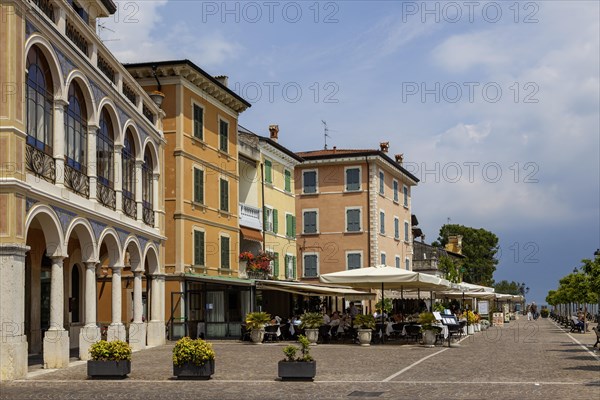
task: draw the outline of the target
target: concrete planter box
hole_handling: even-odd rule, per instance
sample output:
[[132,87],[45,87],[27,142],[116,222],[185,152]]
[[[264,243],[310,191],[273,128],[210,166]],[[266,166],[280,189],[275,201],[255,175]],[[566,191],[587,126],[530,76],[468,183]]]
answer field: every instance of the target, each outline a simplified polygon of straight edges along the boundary
[[203,365],[199,366],[193,364],[187,363],[181,366],[173,365],[173,375],[180,379],[191,379],[208,380],[215,372],[215,363],[213,359]]
[[124,361],[101,361],[89,360],[87,363],[87,375],[93,378],[123,378],[127,376],[131,371],[131,361],[126,360]]
[[301,361],[296,361],[292,362],[286,361],[279,361],[278,366],[278,375],[282,381],[313,381],[316,374],[316,361],[307,362]]

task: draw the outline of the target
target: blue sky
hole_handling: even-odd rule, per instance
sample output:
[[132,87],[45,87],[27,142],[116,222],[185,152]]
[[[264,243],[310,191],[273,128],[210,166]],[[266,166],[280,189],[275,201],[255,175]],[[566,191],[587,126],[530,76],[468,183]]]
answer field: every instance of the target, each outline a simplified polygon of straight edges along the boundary
[[102,39],[123,63],[188,58],[213,75],[229,75],[229,86],[252,103],[252,107],[240,116],[241,125],[265,135],[269,124],[280,124],[280,142],[295,151],[323,148],[323,119],[330,128],[329,145],[341,148],[377,148],[380,141],[389,141],[391,154],[404,153],[406,167],[423,181],[413,191],[412,206],[429,243],[437,238],[439,227],[447,222],[488,229],[500,237],[501,257],[494,279],[524,281],[531,288],[529,298],[541,304],[560,278],[600,247],[600,50],[599,5],[598,1],[416,2],[383,1],[215,2],[171,1],[117,2],[119,13],[103,22]]

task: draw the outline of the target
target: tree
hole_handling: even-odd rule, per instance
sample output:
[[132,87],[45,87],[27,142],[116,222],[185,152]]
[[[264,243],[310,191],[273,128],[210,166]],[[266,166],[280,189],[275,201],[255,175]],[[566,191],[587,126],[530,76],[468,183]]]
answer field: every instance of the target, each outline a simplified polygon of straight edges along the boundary
[[444,278],[454,283],[459,283],[461,280],[461,268],[460,263],[447,256],[441,256],[439,260],[438,267],[440,271],[444,273]]
[[445,246],[448,242],[449,235],[462,235],[462,254],[467,257],[463,262],[463,281],[470,283],[491,286],[493,283],[493,274],[498,263],[496,256],[498,249],[498,237],[493,233],[482,228],[478,229],[455,224],[445,224],[440,228],[440,232],[437,241],[441,246]]
[[589,287],[590,291],[594,293],[598,298],[600,304],[600,255],[596,255],[595,260],[586,259],[582,260],[582,264],[581,269],[588,276],[589,282]]
[[525,285],[518,282],[513,281],[509,282],[507,280],[503,280],[494,284],[495,292],[505,294],[518,295],[523,294],[521,288]]

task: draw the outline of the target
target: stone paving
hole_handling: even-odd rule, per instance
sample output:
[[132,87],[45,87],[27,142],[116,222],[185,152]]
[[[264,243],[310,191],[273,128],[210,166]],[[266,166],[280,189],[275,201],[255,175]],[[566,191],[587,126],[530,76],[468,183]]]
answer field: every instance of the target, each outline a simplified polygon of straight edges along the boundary
[[254,345],[247,343],[216,341],[212,343],[217,354],[216,373],[210,381],[177,381],[172,378],[171,352],[173,344],[134,353],[132,360],[132,372],[127,379],[114,381],[87,380],[85,363],[81,362],[67,369],[45,372],[33,371],[26,380],[0,384],[0,399],[241,399],[340,399],[344,398],[429,399],[474,399],[491,398],[514,399],[600,399],[600,351],[589,350],[595,339],[595,333],[569,334],[546,318],[530,322],[521,320],[471,336],[461,342],[460,347],[440,347],[431,348],[393,343],[364,347],[348,344],[317,345],[310,351],[317,361],[317,376],[314,383],[281,382],[277,380],[277,361],[283,358],[282,350],[284,343]]

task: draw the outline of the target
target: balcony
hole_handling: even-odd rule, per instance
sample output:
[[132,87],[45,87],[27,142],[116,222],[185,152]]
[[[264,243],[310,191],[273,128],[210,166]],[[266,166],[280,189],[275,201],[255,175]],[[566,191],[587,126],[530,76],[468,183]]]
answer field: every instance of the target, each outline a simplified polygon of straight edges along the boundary
[[136,202],[132,197],[127,195],[124,193],[122,198],[123,202],[123,212],[128,216],[134,219],[138,218],[137,217],[137,206]]
[[261,210],[257,207],[251,206],[240,202],[239,207],[239,224],[246,227],[262,231],[262,225]]
[[55,183],[56,174],[55,161],[53,157],[30,145],[27,145],[26,150],[26,163],[27,169],[37,176],[51,183]]
[[114,210],[116,209],[116,194],[115,190],[104,184],[99,181],[97,183],[97,199],[101,204]]
[[84,173],[73,168],[65,163],[65,171],[64,182],[65,186],[69,188],[76,193],[84,197],[89,198],[89,177]]
[[154,227],[155,223],[155,214],[151,206],[148,206],[144,205],[143,208],[143,220],[145,224],[149,226]]

